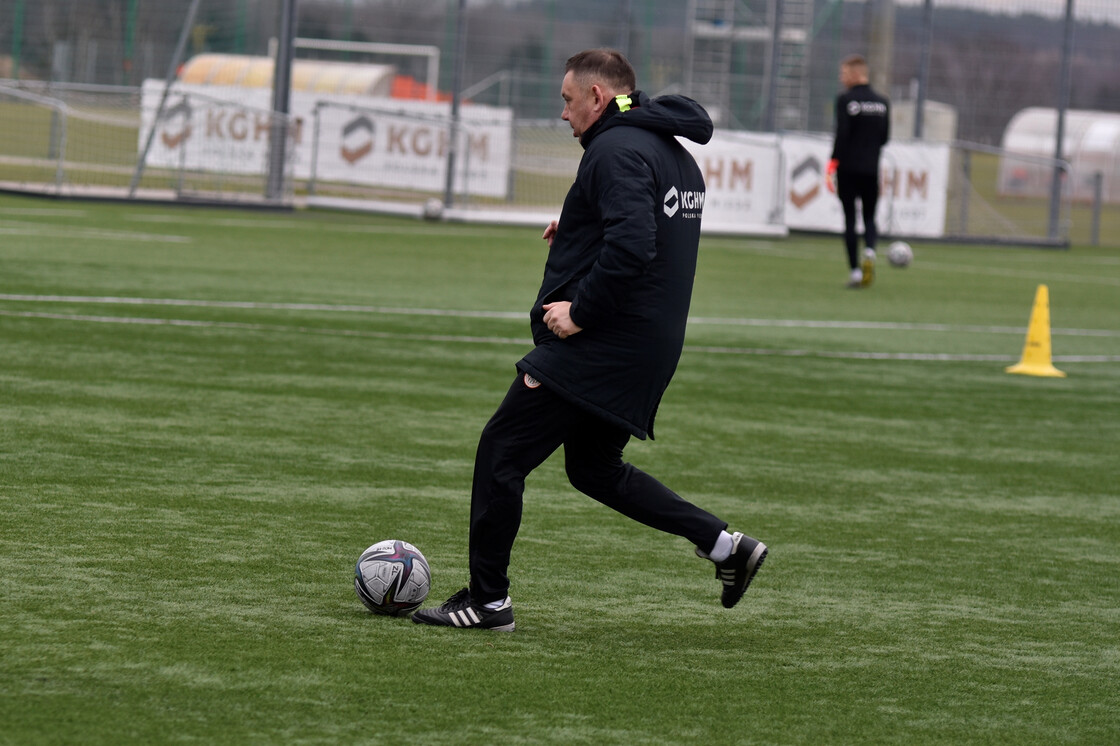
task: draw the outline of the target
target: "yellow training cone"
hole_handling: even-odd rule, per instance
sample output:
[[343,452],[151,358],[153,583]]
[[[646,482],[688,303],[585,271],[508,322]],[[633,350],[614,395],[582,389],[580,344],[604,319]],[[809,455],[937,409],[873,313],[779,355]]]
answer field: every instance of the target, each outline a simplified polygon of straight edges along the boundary
[[1009,373],[1048,377],[1066,377],[1065,373],[1052,366],[1051,353],[1050,314],[1048,289],[1047,285],[1039,285],[1036,293],[1025,344],[1020,362],[1005,369]]

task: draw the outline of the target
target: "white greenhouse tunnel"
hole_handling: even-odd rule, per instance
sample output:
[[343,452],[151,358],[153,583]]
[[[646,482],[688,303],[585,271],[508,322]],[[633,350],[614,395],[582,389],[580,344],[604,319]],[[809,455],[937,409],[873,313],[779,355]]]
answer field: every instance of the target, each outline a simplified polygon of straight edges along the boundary
[[[1101,174],[1101,199],[1107,203],[1120,203],[1120,113],[1079,110],[1066,111],[1063,158],[1071,164],[1072,174],[1066,187],[1068,196],[1076,201],[1089,202],[1094,199],[1096,175]],[[1020,111],[1009,121],[1000,146],[1011,153],[1001,157],[999,172],[999,192],[1008,196],[1041,197],[1048,195],[1052,180],[1052,166],[1032,160],[1014,158],[1013,153],[1052,159],[1055,149],[1058,113],[1054,108],[1032,107]]]

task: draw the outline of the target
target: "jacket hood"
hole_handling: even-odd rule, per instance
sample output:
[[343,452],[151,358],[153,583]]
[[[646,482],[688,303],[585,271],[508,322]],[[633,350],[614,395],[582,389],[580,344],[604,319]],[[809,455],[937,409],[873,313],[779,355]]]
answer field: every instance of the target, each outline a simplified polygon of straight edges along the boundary
[[623,101],[624,111],[620,110],[618,99],[613,100],[601,117],[579,140],[585,149],[599,133],[610,128],[620,126],[633,126],[667,136],[679,136],[700,144],[706,144],[712,137],[714,128],[712,120],[704,108],[694,100],[680,95],[667,95],[652,99],[639,90],[629,95],[629,109]]

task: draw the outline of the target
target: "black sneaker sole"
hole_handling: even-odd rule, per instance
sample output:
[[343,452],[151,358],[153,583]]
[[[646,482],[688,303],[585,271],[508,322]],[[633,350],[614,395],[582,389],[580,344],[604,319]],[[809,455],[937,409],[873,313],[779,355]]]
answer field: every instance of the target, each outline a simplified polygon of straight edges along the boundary
[[492,620],[477,614],[470,608],[448,612],[441,612],[430,617],[426,614],[418,613],[413,614],[412,621],[419,624],[446,627],[456,629],[480,629],[492,631],[515,631],[515,622],[510,614],[508,623],[494,623],[501,620]]

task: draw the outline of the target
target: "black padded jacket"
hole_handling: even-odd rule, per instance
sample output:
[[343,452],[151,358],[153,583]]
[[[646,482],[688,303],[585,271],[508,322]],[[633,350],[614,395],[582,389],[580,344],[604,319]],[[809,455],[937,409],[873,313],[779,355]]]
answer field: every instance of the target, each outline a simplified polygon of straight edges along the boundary
[[[699,104],[683,96],[648,97],[635,91],[620,111],[617,99],[580,138],[585,149],[574,183],[567,194],[548,255],[541,288],[530,314],[535,347],[516,366],[568,400],[642,439],[653,436],[653,421],[663,394],[676,369],[682,350],[696,267],[705,189],[702,172],[676,136],[706,144],[714,133],[711,119]],[[571,301],[570,317],[583,331],[561,340],[543,323],[543,304],[559,300]]]

